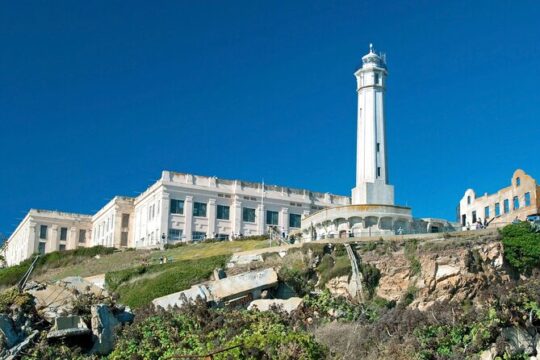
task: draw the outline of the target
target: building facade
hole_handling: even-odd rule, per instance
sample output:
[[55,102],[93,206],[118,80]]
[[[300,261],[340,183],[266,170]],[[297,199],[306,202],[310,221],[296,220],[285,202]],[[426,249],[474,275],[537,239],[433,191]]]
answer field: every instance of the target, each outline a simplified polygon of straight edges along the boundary
[[31,209],[16,229],[3,246],[2,251],[5,261],[8,266],[15,265],[29,258],[35,253],[46,253],[74,249],[81,247],[92,246],[91,241],[92,217],[88,215],[69,213],[54,211]]
[[42,210],[31,210],[3,246],[1,251],[8,265],[15,265],[37,253],[45,253],[73,249],[82,246],[103,246],[119,248],[133,247],[137,248],[158,247],[166,243],[201,240],[207,238],[231,239],[242,236],[264,235],[271,225],[285,233],[300,229],[302,217],[327,207],[350,204],[350,197],[272,185],[165,171],[160,179],[136,198],[117,196],[110,201],[93,216]]
[[92,246],[99,245],[118,248],[125,247],[133,247],[133,233],[132,228],[134,205],[135,198],[116,196],[92,217]]
[[285,233],[300,229],[302,217],[327,207],[350,204],[349,197],[272,185],[234,180],[229,180],[167,171],[163,171],[160,179],[143,193],[136,198],[134,204],[134,247],[153,247],[165,242],[194,241],[208,238],[231,239],[242,236],[263,235],[272,226]]
[[526,220],[528,216],[531,216],[540,214],[540,205],[538,201],[538,196],[540,189],[535,179],[520,169],[514,172],[509,186],[501,189],[496,193],[489,195],[487,193],[478,197],[473,189],[468,189],[459,203],[458,210],[458,219],[463,229],[471,229],[475,228],[478,222],[487,223],[491,226],[503,226],[510,223],[516,219],[521,220]]

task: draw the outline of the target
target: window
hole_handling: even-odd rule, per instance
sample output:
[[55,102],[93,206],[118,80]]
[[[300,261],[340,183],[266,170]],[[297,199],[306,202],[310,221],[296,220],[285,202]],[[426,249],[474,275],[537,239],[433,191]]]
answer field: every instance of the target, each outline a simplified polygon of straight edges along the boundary
[[227,234],[217,234],[216,238],[219,240],[227,240],[229,239],[229,235]]
[[128,244],[128,232],[124,231],[122,232],[121,233],[121,238],[120,245],[124,247],[126,247]]
[[374,75],[374,84],[379,84],[379,75],[380,74],[376,73]]
[[274,211],[267,211],[266,214],[266,224],[271,225],[278,225],[278,212]]
[[206,217],[206,211],[207,205],[204,203],[195,202],[193,205],[193,216],[204,217]]
[[245,222],[255,222],[255,209],[251,208],[243,208],[242,220]]
[[184,202],[183,200],[171,199],[170,204],[170,213],[173,214],[183,214],[184,212]]
[[204,232],[200,232],[194,231],[192,234],[192,240],[195,241],[201,241],[205,239],[206,237],[206,233]]
[[293,213],[289,214],[289,227],[296,228],[300,228],[301,226],[301,215],[297,214],[291,214]]
[[176,241],[182,240],[183,230],[177,229],[169,229],[169,240]]
[[229,214],[230,210],[229,206],[219,205],[217,205],[217,219],[228,220],[229,220]]
[[66,245],[64,244],[60,244],[59,247],[59,251],[65,251],[66,249]]
[[60,240],[63,241],[67,240],[67,228],[63,227],[60,230]]
[[495,206],[495,216],[500,216],[500,203],[496,203]]
[[531,204],[530,192],[526,192],[524,196],[525,200],[525,206],[530,206]]
[[129,227],[129,222],[130,214],[122,214],[121,226],[122,228],[126,228]]
[[379,167],[377,167],[377,177],[380,177],[381,175],[381,168]]
[[486,206],[484,210],[485,210],[484,212],[484,216],[486,219],[489,218],[490,214],[490,210],[489,206]]
[[46,246],[45,242],[39,242],[38,249],[39,254],[45,254],[45,244]]
[[48,229],[47,225],[40,225],[40,231],[39,238],[42,239],[47,239],[47,229]]
[[521,184],[521,182],[520,177],[517,177],[516,180],[516,185],[518,188]]
[[477,218],[476,211],[473,211],[472,214],[472,222],[475,223],[477,222]]
[[376,147],[376,151],[379,152],[380,152],[380,143],[377,143]]
[[79,232],[79,243],[85,243],[86,241],[86,230],[82,229],[80,229]]
[[503,208],[505,215],[507,212],[508,214],[510,210],[509,207],[509,200],[507,199],[505,199],[503,203]]
[[471,198],[469,195],[467,198],[467,204],[471,204]]
[[519,200],[518,196],[514,196],[513,199],[513,210],[515,210],[519,209]]

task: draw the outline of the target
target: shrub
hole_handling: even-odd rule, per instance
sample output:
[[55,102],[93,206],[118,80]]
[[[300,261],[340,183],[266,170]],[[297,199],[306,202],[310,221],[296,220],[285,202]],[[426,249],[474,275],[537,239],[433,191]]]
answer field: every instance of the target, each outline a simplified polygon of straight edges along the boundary
[[342,276],[349,275],[352,273],[351,264],[349,259],[347,255],[342,256],[338,256],[334,258],[333,266],[329,269],[325,269],[322,272],[319,267],[318,269],[320,276],[320,283],[319,281],[320,286],[324,286],[328,281],[334,278]]
[[360,271],[362,274],[368,293],[370,297],[374,294],[376,287],[378,286],[381,275],[380,270],[376,267],[367,263],[360,263]]
[[508,225],[502,229],[501,233],[504,250],[504,257],[508,264],[521,274],[530,274],[534,268],[537,268],[540,264],[540,234],[534,233],[531,228],[530,224],[526,221],[521,223]]
[[313,290],[314,286],[313,282],[311,280],[312,275],[312,271],[308,269],[300,269],[292,267],[283,267],[278,271],[278,276],[279,280],[294,290],[295,293],[299,296],[304,296]]
[[108,358],[112,360],[135,359],[166,359],[189,355],[201,356],[224,349],[235,347],[227,351],[215,353],[212,358],[217,360],[228,359],[321,359],[326,357],[326,349],[315,341],[314,337],[301,329],[293,329],[278,313],[223,309],[210,309],[200,302],[169,312],[157,312],[149,310],[147,314],[139,317],[134,324],[124,330],[114,351]]

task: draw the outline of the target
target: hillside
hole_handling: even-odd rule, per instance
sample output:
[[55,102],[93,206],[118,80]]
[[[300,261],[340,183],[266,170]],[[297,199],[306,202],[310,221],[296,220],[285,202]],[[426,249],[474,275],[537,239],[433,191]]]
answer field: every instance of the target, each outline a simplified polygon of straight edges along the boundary
[[[65,266],[59,267],[56,257],[39,267],[34,280],[51,281],[65,276],[106,274],[106,285],[119,301],[135,308],[135,323],[124,328],[110,359],[133,359],[146,358],[165,359],[175,355],[202,355],[231,348],[214,358],[251,359],[275,358],[292,359],[497,359],[533,359],[539,351],[540,307],[540,236],[526,223],[507,227],[502,231],[473,232],[420,239],[402,239],[350,242],[352,254],[337,238],[332,244],[312,243],[286,248],[268,248],[268,242],[259,240],[194,244],[164,251],[127,251],[108,254],[109,250],[100,249],[99,259],[74,254],[63,259]],[[151,300],[210,279],[215,268],[226,268],[227,276],[260,269],[274,268],[278,272],[279,286],[263,294],[267,298],[302,297],[301,303],[291,311],[283,312],[276,308],[273,314],[246,310],[236,305],[215,308],[201,302],[171,311],[156,310],[149,306]],[[47,358],[52,344],[43,339],[31,352],[36,357]],[[233,253],[255,260],[226,267]],[[354,275],[351,254],[358,266],[357,281]],[[173,261],[159,265],[159,258],[165,256]],[[54,348],[59,353],[69,348]]]

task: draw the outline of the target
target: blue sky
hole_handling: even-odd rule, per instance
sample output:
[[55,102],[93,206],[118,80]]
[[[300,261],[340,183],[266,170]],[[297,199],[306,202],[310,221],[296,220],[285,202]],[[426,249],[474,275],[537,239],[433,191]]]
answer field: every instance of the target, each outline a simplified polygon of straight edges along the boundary
[[10,234],[30,207],[87,213],[95,212],[115,195],[135,196],[159,177],[162,169],[254,181],[349,195],[355,179],[356,94],[353,74],[370,44],[387,53],[389,73],[386,103],[390,182],[395,185],[397,203],[413,207],[413,215],[454,218],[456,205],[466,188],[490,192],[507,185],[514,169],[520,167],[539,179],[538,142],[540,131],[540,24],[539,1],[271,1],[105,1],[13,1],[0,3],[0,233]]

